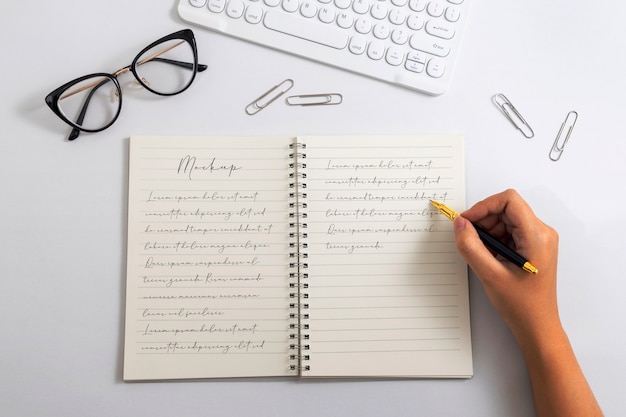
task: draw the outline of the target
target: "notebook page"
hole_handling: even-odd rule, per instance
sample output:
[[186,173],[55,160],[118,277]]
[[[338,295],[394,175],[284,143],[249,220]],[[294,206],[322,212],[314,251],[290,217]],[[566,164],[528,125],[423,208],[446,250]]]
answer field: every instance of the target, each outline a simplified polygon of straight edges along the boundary
[[289,259],[289,139],[244,138],[132,137],[130,144],[127,296],[124,379],[129,380],[287,375],[289,371],[288,289]]
[[419,136],[415,137],[310,137],[298,139],[306,143],[307,165],[308,302],[309,368],[305,376],[328,377],[396,376],[401,377],[470,377],[472,372],[467,266],[455,249],[451,222],[431,207],[429,199],[438,200],[460,210],[465,207],[463,143],[461,136]]

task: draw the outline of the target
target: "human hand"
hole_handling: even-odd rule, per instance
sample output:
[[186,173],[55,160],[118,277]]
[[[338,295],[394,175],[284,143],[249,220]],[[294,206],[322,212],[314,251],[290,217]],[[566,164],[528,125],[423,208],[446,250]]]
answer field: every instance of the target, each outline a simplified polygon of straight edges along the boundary
[[[556,292],[556,283],[558,248],[558,235],[555,230],[541,221],[522,197],[514,190],[508,190],[483,200],[461,214],[455,221],[454,225],[457,248],[479,279],[493,305],[511,329],[519,342],[528,338],[535,339],[541,335],[561,328],[558,312]],[[538,274],[529,274],[513,264],[494,255],[482,242],[470,222],[474,222],[508,245],[527,259],[539,270]]]
[[[524,355],[530,379],[537,416],[557,416],[580,417],[602,416],[602,412],[584,376],[560,321],[556,294],[558,239],[557,232],[537,218],[530,207],[515,190],[507,190],[479,202],[456,218],[454,225],[457,248],[478,277],[492,303],[511,329]],[[505,260],[499,259],[484,246],[471,222],[478,224],[526,258],[538,269],[538,274],[531,274]]]

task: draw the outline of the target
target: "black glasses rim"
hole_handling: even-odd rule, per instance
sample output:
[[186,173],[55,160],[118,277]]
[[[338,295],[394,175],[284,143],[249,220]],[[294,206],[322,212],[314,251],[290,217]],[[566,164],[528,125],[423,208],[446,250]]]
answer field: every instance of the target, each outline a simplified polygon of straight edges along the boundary
[[[84,132],[93,133],[103,131],[112,125],[118,119],[122,106],[122,90],[118,78],[113,74],[100,72],[84,75],[66,83],[56,89],[46,96],[45,100],[47,104],[54,113],[65,122],[74,128]],[[114,83],[115,88],[118,93],[118,98],[119,102],[116,114],[109,123],[102,127],[95,129],[86,128],[83,126],[76,123],[66,116],[59,106],[59,100],[62,94],[72,86],[92,78],[106,78]]]
[[[195,36],[192,30],[187,28],[188,29],[183,29],[165,36],[153,42],[140,51],[133,60],[129,68],[139,83],[145,88],[156,95],[163,96],[172,96],[177,95],[187,90],[194,81],[196,76],[199,71],[197,46],[195,40]],[[193,68],[191,77],[185,87],[178,91],[173,93],[164,93],[156,91],[143,82],[137,71],[137,63],[144,53],[164,42],[176,39],[181,39],[187,42],[191,47],[193,55]]]
[[[202,71],[207,68],[198,64],[198,57],[197,46],[194,33],[191,29],[186,28],[169,34],[153,42],[141,50],[135,57],[130,65],[119,70],[114,73],[109,73],[101,72],[84,75],[65,83],[51,92],[45,97],[45,101],[49,108],[63,121],[74,129],[82,132],[95,133],[105,130],[111,126],[118,118],[121,112],[122,104],[122,90],[119,82],[117,78],[122,70],[128,69],[140,84],[149,91],[157,95],[164,96],[171,96],[179,94],[187,90],[193,82],[198,72]],[[185,87],[174,93],[162,93],[154,90],[144,83],[136,70],[137,62],[146,51],[160,44],[175,39],[182,39],[190,44],[193,54],[193,69],[191,78]],[[117,112],[110,122],[104,126],[96,129],[90,129],[76,123],[64,115],[59,106],[59,100],[62,94],[73,85],[77,84],[91,78],[97,77],[103,77],[112,80],[118,93],[119,102]]]

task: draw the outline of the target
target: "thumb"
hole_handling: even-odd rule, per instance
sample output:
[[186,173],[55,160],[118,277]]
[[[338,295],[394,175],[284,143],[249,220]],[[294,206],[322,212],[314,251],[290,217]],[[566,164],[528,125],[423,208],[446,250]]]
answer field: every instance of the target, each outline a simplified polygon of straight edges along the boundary
[[479,278],[493,276],[502,272],[503,265],[494,257],[492,253],[488,250],[480,239],[474,227],[470,221],[462,217],[457,217],[454,221],[454,230],[457,249],[464,259]]

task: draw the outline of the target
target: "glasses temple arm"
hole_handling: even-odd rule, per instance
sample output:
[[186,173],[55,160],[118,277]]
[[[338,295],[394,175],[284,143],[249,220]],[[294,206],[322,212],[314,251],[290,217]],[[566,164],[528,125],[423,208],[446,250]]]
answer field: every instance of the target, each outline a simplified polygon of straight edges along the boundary
[[[145,60],[137,64],[141,65],[148,62],[161,62],[170,64],[181,67],[187,69],[192,70],[195,64],[191,63],[182,61],[174,60],[163,58],[156,57],[149,60]],[[205,71],[209,66],[202,64],[197,64],[197,71],[200,72]]]
[[[76,124],[81,125],[84,120],[88,106],[96,91],[98,89],[103,86],[111,80],[105,79],[93,87],[87,96],[84,102],[80,112],[76,121]],[[80,134],[80,128],[74,127],[71,132],[68,138],[69,142],[75,140]]]

